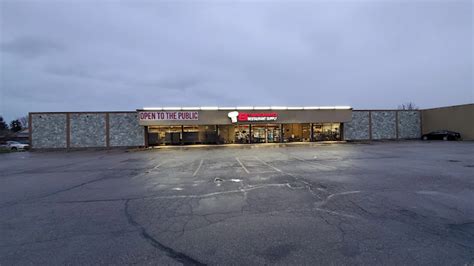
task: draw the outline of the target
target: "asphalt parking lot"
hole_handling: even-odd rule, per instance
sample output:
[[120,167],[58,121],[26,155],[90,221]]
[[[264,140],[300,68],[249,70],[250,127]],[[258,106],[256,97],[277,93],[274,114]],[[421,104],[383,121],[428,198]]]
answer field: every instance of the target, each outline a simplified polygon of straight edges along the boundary
[[474,142],[407,142],[386,143],[272,146],[253,146],[163,149],[148,151],[123,151],[28,152],[0,154],[0,265],[55,264],[357,264],[398,264],[473,265],[474,258]]

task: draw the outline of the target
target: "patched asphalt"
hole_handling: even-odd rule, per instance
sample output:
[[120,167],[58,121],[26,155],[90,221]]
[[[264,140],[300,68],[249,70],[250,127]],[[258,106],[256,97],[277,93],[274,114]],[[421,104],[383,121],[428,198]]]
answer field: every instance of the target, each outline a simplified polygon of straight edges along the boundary
[[245,145],[225,147],[192,147],[126,151],[21,152],[0,155],[0,265],[117,264],[316,264],[320,265],[335,264],[473,265],[474,258],[474,142],[429,142],[407,141],[357,144],[299,145]]

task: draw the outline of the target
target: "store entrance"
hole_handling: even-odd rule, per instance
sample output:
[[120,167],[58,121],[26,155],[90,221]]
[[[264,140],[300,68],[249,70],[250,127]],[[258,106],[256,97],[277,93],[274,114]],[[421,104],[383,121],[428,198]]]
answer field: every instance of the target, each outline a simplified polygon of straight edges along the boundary
[[273,143],[280,142],[281,138],[280,130],[280,126],[277,124],[269,124],[265,125],[252,125],[252,142],[255,143]]

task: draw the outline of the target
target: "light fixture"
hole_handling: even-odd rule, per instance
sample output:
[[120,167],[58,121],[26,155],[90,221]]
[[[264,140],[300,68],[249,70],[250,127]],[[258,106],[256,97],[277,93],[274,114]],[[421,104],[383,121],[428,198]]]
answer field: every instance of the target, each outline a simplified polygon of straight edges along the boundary
[[248,107],[237,107],[237,110],[252,110],[255,108],[251,107],[247,106]]
[[142,109],[146,111],[160,111],[163,109],[160,107],[143,107]]
[[287,110],[288,108],[289,107],[281,106],[271,106],[271,109],[274,110]]
[[218,107],[200,107],[201,110],[218,110]]

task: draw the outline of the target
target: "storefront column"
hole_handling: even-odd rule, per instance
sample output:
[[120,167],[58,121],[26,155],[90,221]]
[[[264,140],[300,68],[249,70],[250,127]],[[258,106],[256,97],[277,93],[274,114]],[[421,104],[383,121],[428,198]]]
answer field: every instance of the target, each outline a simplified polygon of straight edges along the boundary
[[215,125],[216,139],[217,137],[216,142],[216,144],[220,144],[220,137],[219,126],[217,125]]
[[313,134],[314,136],[314,130],[313,123],[310,123],[310,142],[313,142],[314,140]]
[[251,123],[250,125],[249,123],[249,143],[253,143],[252,126]]
[[344,140],[344,123],[340,123],[340,139],[338,140],[342,140],[340,141]]
[[184,143],[183,139],[184,133],[184,125],[181,126],[180,140],[180,144],[183,145]]
[[148,130],[148,126],[144,126],[144,143],[146,148],[149,147],[149,139]]
[[284,139],[283,132],[283,124],[280,124],[280,141],[282,144]]

